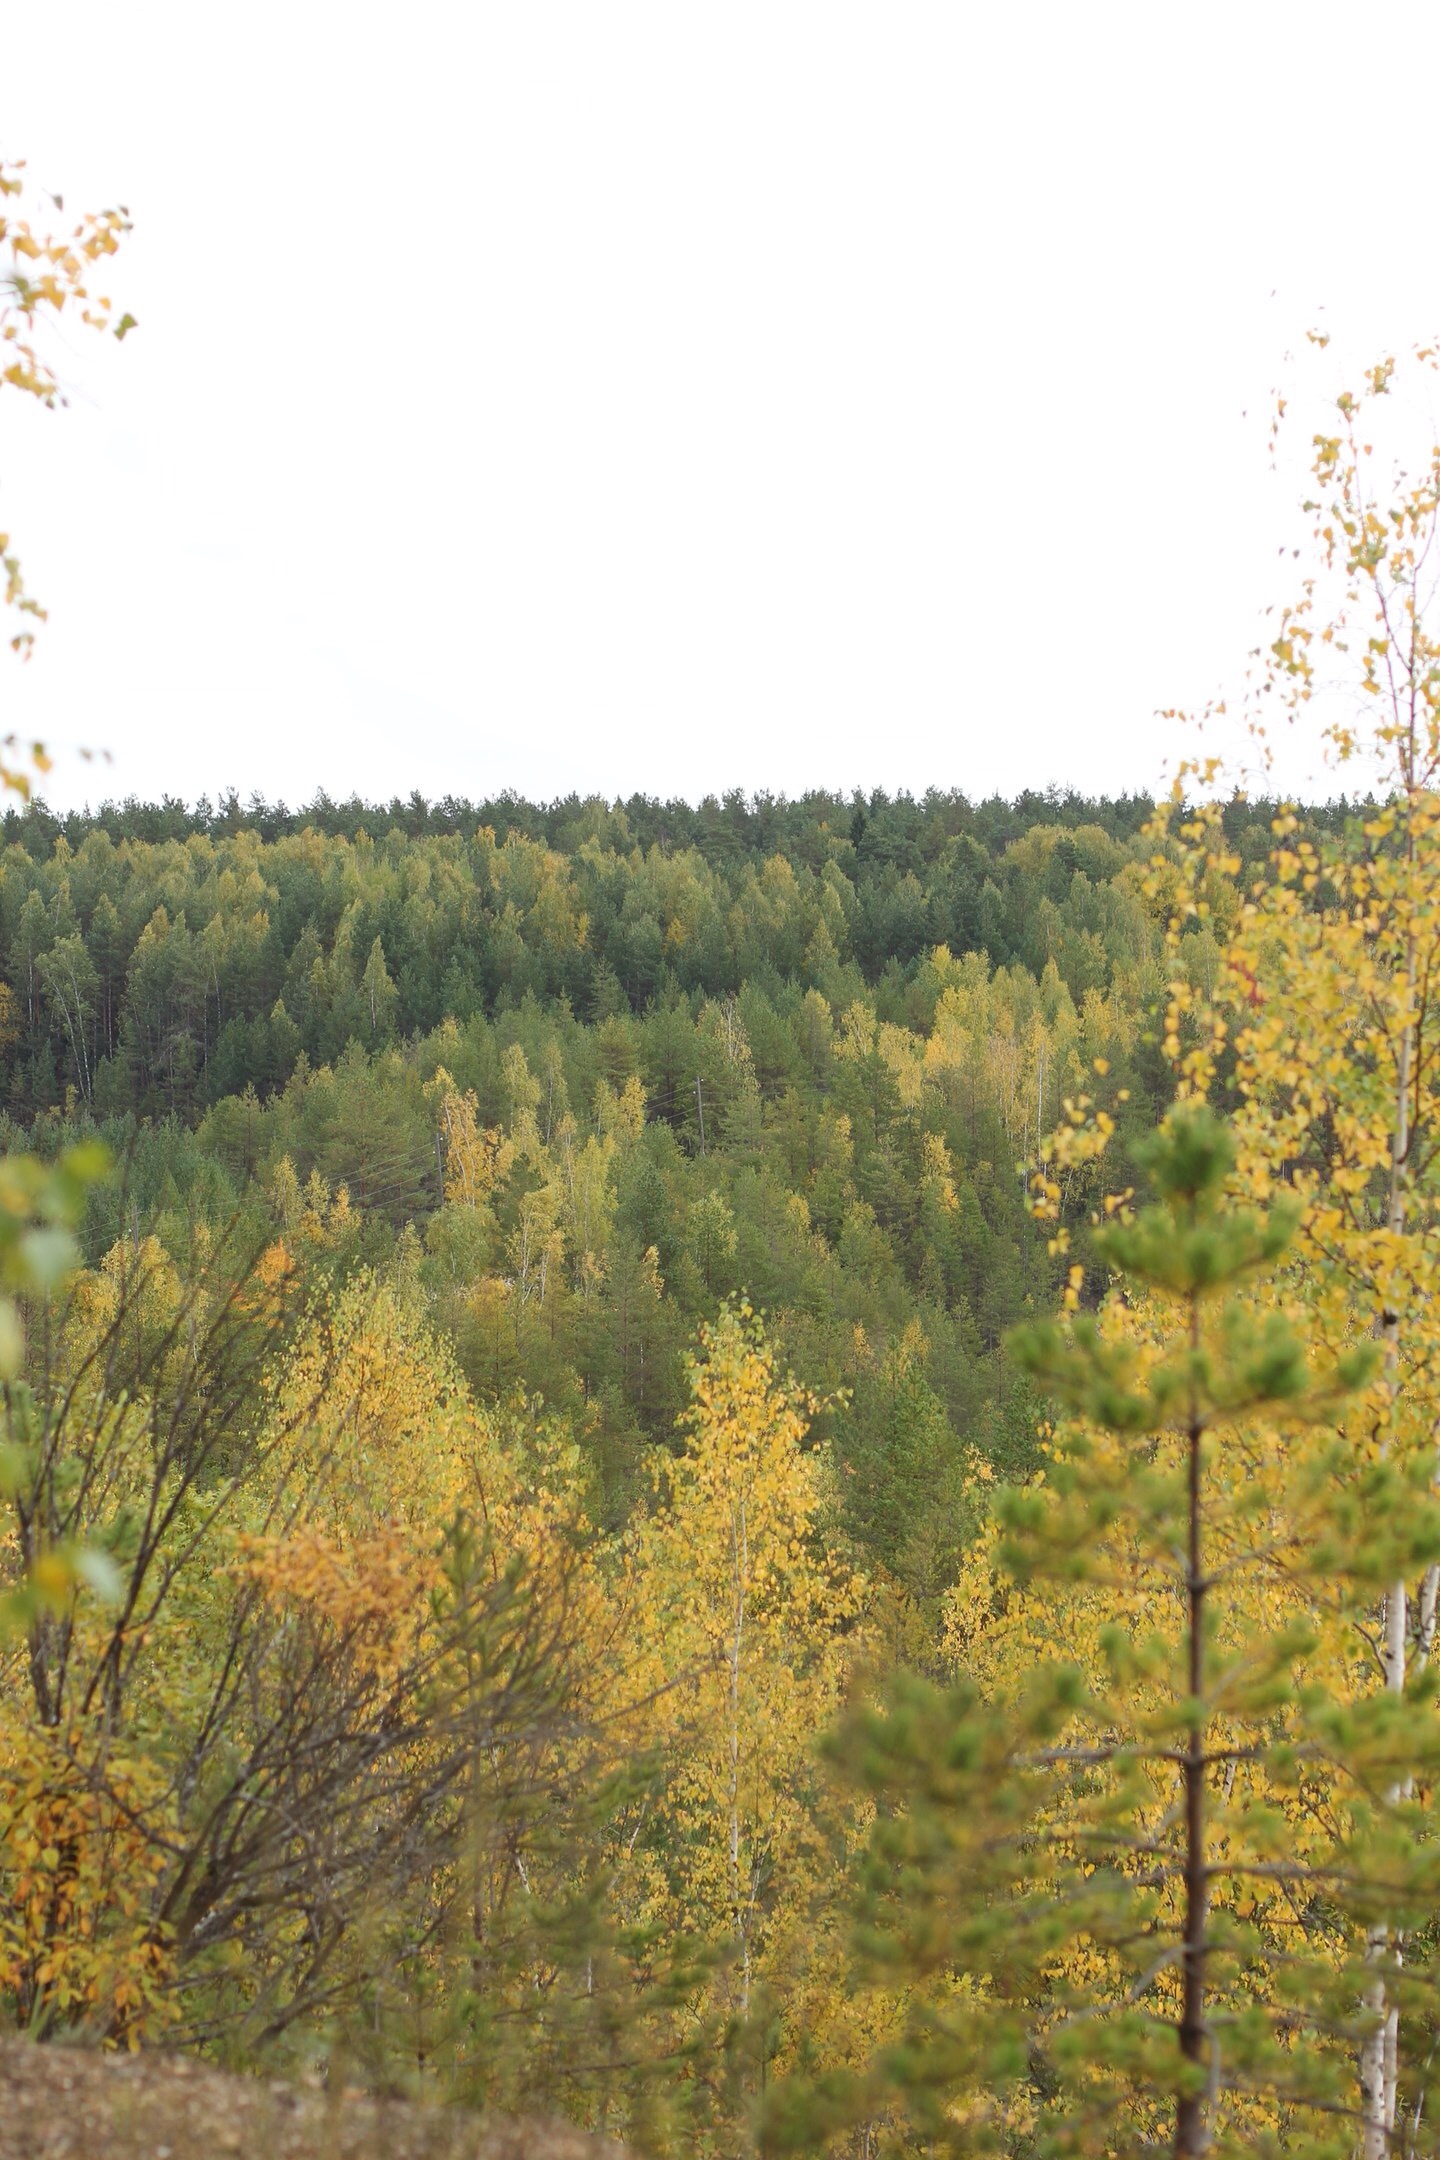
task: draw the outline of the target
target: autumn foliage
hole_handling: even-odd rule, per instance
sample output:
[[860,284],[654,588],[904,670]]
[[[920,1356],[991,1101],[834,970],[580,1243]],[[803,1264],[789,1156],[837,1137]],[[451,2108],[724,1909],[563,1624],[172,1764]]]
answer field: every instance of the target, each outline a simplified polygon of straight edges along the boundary
[[[163,2047],[575,2119],[658,2155],[1117,2154],[1421,2155],[1440,2143],[1436,1627],[1440,1606],[1440,1087],[1432,990],[1440,948],[1440,452],[1391,459],[1403,369],[1387,359],[1324,413],[1309,450],[1305,577],[1252,666],[1248,743],[1263,773],[1278,714],[1327,743],[1356,798],[1305,807],[1252,796],[1197,759],[1166,803],[834,797],[676,804],[110,805],[82,817],[11,813],[0,887],[0,2012],[38,2040]],[[126,335],[95,282],[128,228],[122,210],[56,228],[15,165],[0,165],[0,383],[49,406],[62,395],[44,338],[60,322]],[[41,613],[0,539],[22,654]]]

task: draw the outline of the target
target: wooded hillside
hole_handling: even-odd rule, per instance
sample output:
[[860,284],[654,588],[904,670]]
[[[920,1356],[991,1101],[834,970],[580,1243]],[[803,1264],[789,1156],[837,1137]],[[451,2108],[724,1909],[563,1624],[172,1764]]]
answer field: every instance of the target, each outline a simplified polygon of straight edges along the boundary
[[[633,1506],[648,1443],[670,1443],[695,1326],[741,1289],[763,1310],[786,1359],[820,1393],[850,1398],[830,1413],[861,1544],[936,1592],[945,1566],[924,1519],[969,1444],[1009,1471],[1032,1460],[1034,1406],[998,1354],[1005,1327],[1053,1296],[1060,1271],[1029,1221],[1023,1165],[1101,1057],[1130,1093],[1126,1130],[1147,1130],[1169,1088],[1156,1037],[1164,926],[1145,888],[1144,804],[1037,798],[1017,804],[813,797],[800,802],[673,804],[312,805],[309,811],[128,805],[58,822],[38,807],[9,814],[0,886],[0,1073],[10,1105],[6,1141],[46,1151],[95,1130],[125,1165],[121,1183],[92,1196],[85,1243],[97,1261],[124,1225],[152,1225],[178,1253],[200,1224],[239,1221],[257,1246],[314,1218],[345,1266],[407,1266],[482,1401],[536,1393],[586,1435],[610,1524]],[[1246,862],[1265,859],[1267,806],[1235,804],[1226,825]],[[915,1430],[909,1469],[896,1468],[896,1423]],[[1215,944],[1202,936],[1188,963],[1214,973]]]
[[[1004,2156],[1004,2160],[1416,2160],[1440,2150],[1440,1000],[1440,449],[1396,442],[1390,357],[1324,406],[1306,442],[1305,565],[1222,722],[1268,788],[1280,732],[1355,787],[1315,809],[1256,797],[1197,755],[1163,801],[806,795],[701,802],[124,803],[58,819],[32,798],[46,746],[0,742],[0,786],[21,797],[0,847],[0,2019],[0,2151],[407,2150],[623,2149],[662,2160]],[[0,390],[57,407],[64,382],[36,341],[64,320],[121,339],[135,325],[91,285],[130,228],[122,209],[55,230],[63,205],[0,160]],[[45,614],[0,537],[17,655]],[[1428,413],[1440,345],[1406,357]]]

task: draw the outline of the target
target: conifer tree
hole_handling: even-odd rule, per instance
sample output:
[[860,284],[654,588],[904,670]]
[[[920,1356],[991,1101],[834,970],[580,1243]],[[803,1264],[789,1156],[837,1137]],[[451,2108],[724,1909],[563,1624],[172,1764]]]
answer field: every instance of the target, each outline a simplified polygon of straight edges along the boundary
[[[1226,813],[1213,802],[1157,822],[1165,851],[1152,859],[1152,890],[1169,903],[1173,980],[1164,1046],[1184,1090],[1229,1090],[1236,1109],[1239,1189],[1262,1201],[1283,1182],[1304,1202],[1293,1272],[1315,1328],[1332,1338],[1368,1326],[1385,1353],[1369,1413],[1376,1448],[1432,1472],[1440,1415],[1435,1326],[1440,1217],[1437,1208],[1436,1010],[1428,992],[1440,943],[1435,894],[1440,862],[1440,628],[1431,564],[1440,516],[1440,454],[1425,416],[1415,456],[1415,400],[1399,394],[1407,373],[1434,374],[1440,355],[1434,346],[1382,361],[1320,409],[1308,456],[1310,542],[1302,584],[1253,670],[1252,732],[1262,748],[1277,710],[1320,737],[1329,757],[1380,791],[1361,815],[1326,821],[1285,807],[1274,818],[1267,871],[1242,902]],[[1392,1972],[1407,1958],[1402,1929],[1382,1910],[1369,1928],[1367,1993],[1373,2013],[1361,2056],[1365,2160],[1383,2160],[1399,2133],[1406,2058],[1430,2050],[1428,2028],[1404,2034]],[[1355,1616],[1354,1684],[1401,1695],[1431,1657],[1440,1574],[1433,1568],[1377,1586],[1371,1609]],[[1204,986],[1183,957],[1215,924],[1226,933],[1221,966]]]
[[[910,1994],[901,2034],[863,2073],[790,2087],[773,2112],[772,2141],[795,2149],[821,2129],[897,2111],[942,2150],[1088,2153],[1349,2153],[1364,2114],[1356,2063],[1376,2014],[1367,1990],[1366,1931],[1378,1910],[1400,1931],[1423,1927],[1440,1888],[1440,1862],[1415,1795],[1440,1767],[1440,1742],[1427,1683],[1358,1697],[1345,1658],[1349,1622],[1397,1572],[1414,1575],[1440,1547],[1440,1520],[1425,1477],[1375,1449],[1344,1414],[1377,1362],[1372,1343],[1313,1360],[1277,1299],[1256,1293],[1293,1241],[1297,1209],[1253,1210],[1227,1197],[1235,1146],[1212,1111],[1180,1106],[1142,1155],[1155,1201],[1096,1237],[1120,1284],[1102,1310],[1023,1331],[1015,1354],[1066,1410],[1044,1479],[999,1496],[993,1612],[973,1617],[969,1676],[948,1694],[908,1680],[842,1727],[832,1751],[875,1800],[877,1819],[861,1881],[862,1947],[875,1979]],[[1435,1966],[1414,1938],[1414,1963],[1394,1971],[1391,1991],[1430,2021],[1440,2012]],[[1428,2149],[1427,2072],[1406,2090],[1410,2151]],[[973,1642],[984,1629],[1008,1641],[1009,1659],[985,1661]]]

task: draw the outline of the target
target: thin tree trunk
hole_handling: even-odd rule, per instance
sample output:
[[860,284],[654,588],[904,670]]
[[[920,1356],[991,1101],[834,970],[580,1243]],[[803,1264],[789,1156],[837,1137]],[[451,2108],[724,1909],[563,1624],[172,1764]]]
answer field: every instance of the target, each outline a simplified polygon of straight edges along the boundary
[[[1387,2160],[1395,2120],[1398,2077],[1398,2009],[1390,1999],[1386,1975],[1400,1949],[1388,1925],[1379,1921],[1367,1932],[1366,1963],[1371,1974],[1363,1997],[1370,2025],[1361,2045],[1359,2067],[1362,2126],[1361,2160]],[[1414,1048],[1413,1006],[1418,967],[1414,933],[1406,941],[1406,1015],[1397,1057],[1396,1096],[1387,1207],[1387,1229],[1398,1237],[1405,1222],[1404,1176],[1409,1150],[1410,1087]],[[1385,1690],[1402,1694],[1406,1685],[1407,1584],[1402,1579],[1391,1584],[1386,1594],[1381,1635]],[[1400,1315],[1392,1309],[1384,1313],[1385,1368],[1393,1402],[1399,1357]],[[1387,1796],[1392,1805],[1401,1797],[1397,1786]]]
[[728,1769],[729,1861],[734,1922],[742,1953],[740,2010],[748,2014],[750,1989],[750,1950],[748,1920],[741,1894],[739,1781],[740,1759],[740,1684],[748,1566],[748,1531],[745,1502],[742,1496],[732,1522],[735,1593],[732,1637],[729,1661],[729,1764]]
[[[1193,1394],[1188,1436],[1188,1544],[1186,1578],[1188,1649],[1188,1687],[1193,1717],[1183,1769],[1185,1816],[1184,1875],[1185,1902],[1181,2016],[1178,2033],[1182,2059],[1199,2071],[1206,2061],[1205,1969],[1208,1940],[1208,1869],[1205,1816],[1206,1724],[1202,1707],[1205,1687],[1204,1630],[1206,1591],[1202,1532],[1203,1424]],[[1174,2152],[1178,2160],[1198,2160],[1209,2145],[1205,2091],[1198,2085],[1177,2100]],[[1191,1347],[1199,1354],[1199,1297],[1192,1304]]]

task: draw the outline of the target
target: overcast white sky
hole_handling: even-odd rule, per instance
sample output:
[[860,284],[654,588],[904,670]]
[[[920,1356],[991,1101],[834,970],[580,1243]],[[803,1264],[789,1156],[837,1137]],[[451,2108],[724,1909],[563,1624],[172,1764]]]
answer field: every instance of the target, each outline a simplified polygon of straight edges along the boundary
[[657,0],[411,0],[408,6],[51,0],[6,22],[0,143],[76,207],[125,200],[137,224],[110,284],[142,325],[122,349],[71,348],[72,407],[50,417],[0,398],[0,510],[52,615],[30,667],[0,670],[4,728],[110,747],[111,773],[65,764],[48,793],[310,793],[798,790],[808,785],[1153,788],[1177,745],[1155,708],[1198,700],[1238,678],[1264,603],[1282,593],[1286,495],[1266,471],[1267,397],[1316,311],[1364,356],[1440,327],[1432,91],[1440,58],[1440,6],[1033,5]]

